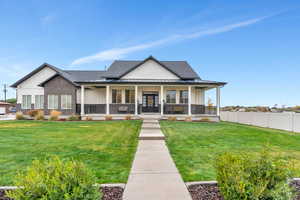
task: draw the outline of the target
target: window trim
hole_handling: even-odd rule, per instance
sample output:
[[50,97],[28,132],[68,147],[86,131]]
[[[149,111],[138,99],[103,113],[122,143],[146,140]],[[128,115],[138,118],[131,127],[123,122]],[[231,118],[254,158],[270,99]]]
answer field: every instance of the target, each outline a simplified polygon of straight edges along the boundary
[[[189,100],[188,99],[189,97],[188,90],[180,90],[179,95],[179,103],[182,104],[188,104]],[[182,94],[183,92],[187,92],[187,94],[186,98],[181,98],[183,97]],[[186,102],[181,101],[184,99],[186,99]]]
[[[177,90],[167,90],[166,93],[166,104],[176,104],[176,102]],[[173,102],[168,102],[168,92],[175,92],[174,100],[176,101]]]
[[[26,109],[31,109],[32,101],[32,95],[22,95],[22,99],[21,108],[25,110]],[[30,101],[28,101],[27,97],[28,99],[29,97]]]
[[[111,103],[114,104],[122,104],[122,89],[112,89],[111,92]],[[120,102],[118,102],[118,97],[117,99],[118,95],[118,91],[120,94]],[[115,100],[116,100],[114,103],[114,98],[113,94],[114,96],[114,91],[116,91],[116,95]]]
[[[48,96],[48,109],[51,110],[58,109],[59,104],[58,100],[59,96],[60,95],[50,94]],[[50,97],[53,97],[52,101],[53,99],[53,107],[50,107]],[[57,99],[57,104],[55,101],[55,96]]]
[[[44,109],[44,95],[35,95],[35,99],[34,108],[37,109]],[[37,102],[39,101],[40,101],[38,105]]]
[[[135,94],[135,90],[133,89],[125,89],[125,100],[125,104],[134,104],[135,102],[135,97],[136,99]],[[133,99],[129,98],[132,96],[130,96],[130,92],[132,92]],[[127,94],[126,93],[129,92],[128,100],[130,101],[127,101]],[[132,102],[129,100],[134,100]]]
[[[62,95],[61,96],[61,110],[71,110],[72,108],[72,95],[68,94],[64,94]],[[70,102],[67,101],[70,100]],[[65,101],[67,102],[64,102]]]

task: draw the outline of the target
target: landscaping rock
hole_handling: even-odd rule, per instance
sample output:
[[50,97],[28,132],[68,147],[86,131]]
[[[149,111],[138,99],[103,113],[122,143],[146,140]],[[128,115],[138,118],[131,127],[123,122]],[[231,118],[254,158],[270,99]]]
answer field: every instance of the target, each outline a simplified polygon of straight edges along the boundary
[[[102,200],[122,200],[123,193],[124,189],[121,187],[101,187],[100,191],[101,190],[103,194]],[[5,196],[5,190],[0,190],[0,200],[14,200]]]
[[122,200],[123,193],[124,189],[121,187],[101,187],[101,190],[103,194],[102,200]]
[[189,191],[191,195],[193,200],[223,200],[223,197],[222,197],[218,188],[217,184],[196,184],[194,185],[190,185],[188,188]]
[[5,197],[5,190],[1,190],[0,188],[0,200],[13,200],[11,198]]
[[[188,189],[191,195],[193,200],[224,200],[218,188],[217,184],[194,184],[188,186]],[[300,200],[300,180],[293,180],[291,184],[295,189],[297,193],[296,198],[295,196],[294,200]]]

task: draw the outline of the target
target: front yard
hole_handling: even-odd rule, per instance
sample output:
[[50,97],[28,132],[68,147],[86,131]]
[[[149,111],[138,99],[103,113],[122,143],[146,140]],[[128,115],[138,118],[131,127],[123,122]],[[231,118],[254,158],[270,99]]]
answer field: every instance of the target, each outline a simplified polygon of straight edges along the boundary
[[225,122],[215,123],[178,122],[168,121],[161,121],[161,127],[167,138],[167,144],[171,154],[185,182],[186,181],[216,180],[214,168],[214,160],[217,154],[223,152],[236,152],[240,153],[247,152],[256,152],[267,146],[271,148],[273,153],[281,155],[287,159],[292,159],[298,169],[297,176],[300,177],[300,134],[277,130]]
[[128,177],[134,155],[137,145],[137,138],[141,125],[141,121],[114,121],[92,122],[51,122],[29,121],[0,121],[0,185],[9,185],[13,184],[13,178],[16,174],[18,170],[24,170],[26,166],[30,165],[33,159],[42,159],[53,154],[63,158],[79,160],[83,162],[94,171],[100,183],[126,182]]

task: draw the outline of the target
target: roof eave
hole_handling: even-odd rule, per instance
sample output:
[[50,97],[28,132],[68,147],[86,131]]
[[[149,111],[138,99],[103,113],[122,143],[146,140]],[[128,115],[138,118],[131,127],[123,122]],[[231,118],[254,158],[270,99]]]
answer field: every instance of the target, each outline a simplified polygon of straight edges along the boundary
[[70,83],[76,87],[78,87],[80,86],[76,83],[63,76],[62,74],[58,73],[55,74],[38,85],[38,86],[43,87],[44,87],[46,83],[47,83],[53,79],[58,76],[62,77],[62,78]]
[[11,85],[10,86],[10,87],[15,88],[17,88],[17,86],[28,79],[35,74],[41,70],[46,67],[48,67],[57,72],[58,74],[60,69],[56,67],[54,67],[54,66],[47,63],[44,63],[37,68],[22,78],[18,80],[18,81]]

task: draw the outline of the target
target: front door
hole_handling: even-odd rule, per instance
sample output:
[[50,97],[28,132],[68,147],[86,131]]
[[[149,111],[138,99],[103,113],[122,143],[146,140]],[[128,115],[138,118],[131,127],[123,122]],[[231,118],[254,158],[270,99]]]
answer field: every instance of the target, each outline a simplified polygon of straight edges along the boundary
[[143,96],[142,108],[142,112],[159,112],[158,98],[158,94],[156,93],[144,93]]

